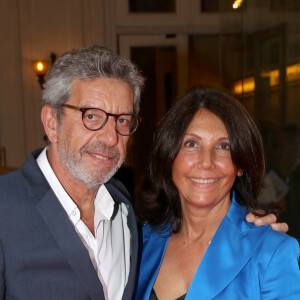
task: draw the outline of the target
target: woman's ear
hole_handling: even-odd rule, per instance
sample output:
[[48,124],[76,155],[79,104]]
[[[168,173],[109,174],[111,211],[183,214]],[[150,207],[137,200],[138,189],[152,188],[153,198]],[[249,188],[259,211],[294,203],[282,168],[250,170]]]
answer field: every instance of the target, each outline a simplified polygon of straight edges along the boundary
[[54,108],[47,104],[42,107],[41,115],[41,119],[44,127],[45,132],[48,137],[49,141],[52,143],[56,143],[57,141],[57,136],[58,120],[57,122],[56,112]]
[[241,169],[240,168],[237,172],[237,176],[241,177],[242,175],[243,177],[243,170]]

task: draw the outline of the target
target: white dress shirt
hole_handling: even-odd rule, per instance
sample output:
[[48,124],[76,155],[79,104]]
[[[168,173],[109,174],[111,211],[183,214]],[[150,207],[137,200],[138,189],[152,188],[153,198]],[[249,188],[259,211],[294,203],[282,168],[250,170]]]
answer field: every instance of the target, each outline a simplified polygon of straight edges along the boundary
[[95,237],[81,219],[79,210],[77,206],[63,188],[50,165],[46,155],[47,149],[46,147],[37,159],[37,163],[48,182],[67,214],[81,240],[87,249],[91,260],[101,282],[106,300],[116,300],[121,299],[128,279],[130,260],[130,232],[127,223],[127,217],[128,211],[126,205],[122,203],[118,207],[117,213],[112,220],[112,216],[115,208],[115,203],[105,186],[101,184],[94,201],[95,210],[94,219],[94,223]]

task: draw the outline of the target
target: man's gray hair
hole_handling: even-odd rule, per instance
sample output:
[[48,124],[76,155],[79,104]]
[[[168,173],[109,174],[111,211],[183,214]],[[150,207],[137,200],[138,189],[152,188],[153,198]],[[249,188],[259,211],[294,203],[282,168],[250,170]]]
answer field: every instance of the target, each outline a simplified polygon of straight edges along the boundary
[[128,60],[116,54],[111,50],[99,45],[96,45],[85,48],[75,49],[66,53],[57,60],[50,70],[47,80],[44,86],[42,98],[43,100],[43,104],[49,104],[57,110],[57,116],[59,120],[62,106],[72,95],[72,82],[77,79],[86,80],[91,80],[101,78],[108,78],[121,80],[128,83],[132,88],[134,96],[134,113],[138,114],[139,108],[141,91],[144,84],[144,79],[134,64]]

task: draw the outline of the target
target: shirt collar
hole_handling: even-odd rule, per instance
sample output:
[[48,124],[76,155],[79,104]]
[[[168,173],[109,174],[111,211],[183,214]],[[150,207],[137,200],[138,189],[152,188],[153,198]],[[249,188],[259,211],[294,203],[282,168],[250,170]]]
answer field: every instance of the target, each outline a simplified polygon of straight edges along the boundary
[[111,220],[114,210],[115,203],[110,194],[106,188],[104,184],[102,184],[98,191],[94,201],[95,211],[94,223],[96,227],[100,221],[104,219],[105,220]]
[[[56,196],[68,215],[70,220],[75,224],[80,220],[80,213],[78,208],[61,184],[58,179],[49,163],[47,156],[48,147],[46,147],[37,158],[37,163],[49,184]],[[95,219],[95,224],[99,223],[102,219],[110,220],[113,214],[114,210],[114,205],[115,203],[110,194],[106,188],[104,184],[102,184],[99,189],[96,196],[94,201],[95,209],[95,214],[94,221]]]

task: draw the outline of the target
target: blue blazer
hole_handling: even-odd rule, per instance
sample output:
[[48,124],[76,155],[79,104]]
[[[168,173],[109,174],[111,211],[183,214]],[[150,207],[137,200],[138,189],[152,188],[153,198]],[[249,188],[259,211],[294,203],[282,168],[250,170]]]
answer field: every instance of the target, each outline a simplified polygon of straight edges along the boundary
[[[233,197],[230,209],[220,225],[200,264],[192,281],[185,299],[189,300],[228,299],[233,300],[256,299],[300,299],[300,273],[298,264],[299,254],[299,244],[295,239],[284,234],[271,230],[270,226],[257,227],[251,223],[245,222],[246,210],[237,203]],[[152,288],[159,270],[172,228],[167,228],[164,233],[158,233],[152,229],[150,225],[144,225],[143,230],[143,245],[137,290],[135,296],[135,300],[148,300]]]
[[[42,150],[34,152],[19,170],[0,177],[0,299],[44,300],[104,300],[103,289],[91,261],[87,250],[80,239],[63,208],[45,179],[36,162],[36,158]],[[105,185],[115,201],[125,203],[128,208],[128,224],[131,234],[131,257],[129,278],[124,292],[123,299],[131,299],[134,287],[138,249],[136,221],[132,207],[128,199],[129,195],[123,186],[117,181],[113,179]]]

